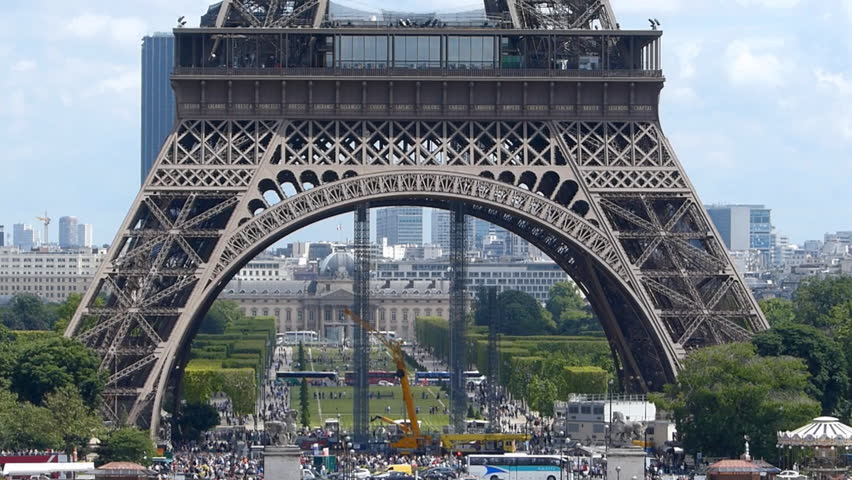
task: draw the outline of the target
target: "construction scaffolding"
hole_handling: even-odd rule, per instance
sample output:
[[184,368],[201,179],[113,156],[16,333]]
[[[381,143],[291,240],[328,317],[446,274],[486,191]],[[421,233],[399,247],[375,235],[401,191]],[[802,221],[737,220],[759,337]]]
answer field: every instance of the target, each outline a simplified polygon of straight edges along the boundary
[[488,419],[489,424],[488,429],[489,433],[499,433],[501,429],[500,425],[499,404],[500,406],[499,391],[499,358],[498,331],[500,316],[497,303],[497,287],[488,287],[485,292],[486,298],[484,299],[489,316],[488,345],[488,370],[486,399],[486,403]]
[[[368,378],[370,345],[369,340],[369,332],[356,322],[353,326],[353,363],[355,375],[355,382],[353,396],[353,432],[355,443],[361,444],[369,441],[369,385]],[[354,234],[354,251],[355,261],[353,279],[353,313],[369,324],[373,323],[370,313],[369,302],[370,254],[370,229],[369,208],[367,204],[360,204],[355,209]]]
[[466,358],[465,293],[466,268],[465,245],[466,234],[464,208],[462,202],[456,202],[451,206],[450,235],[450,301],[449,310],[450,344],[451,396],[451,408],[450,423],[454,429],[455,433],[464,433],[467,408],[467,402],[466,383],[464,374],[467,364]]

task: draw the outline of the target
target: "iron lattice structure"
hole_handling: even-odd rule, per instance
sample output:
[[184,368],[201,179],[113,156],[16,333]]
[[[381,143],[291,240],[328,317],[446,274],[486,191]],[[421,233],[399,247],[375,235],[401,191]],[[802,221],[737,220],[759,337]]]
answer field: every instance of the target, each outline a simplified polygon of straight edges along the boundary
[[[368,441],[369,431],[369,383],[368,378],[370,350],[369,332],[358,323],[353,321],[353,362],[355,377],[355,383],[353,393],[353,428],[354,438],[357,443],[364,443]],[[370,221],[368,204],[364,203],[355,207],[354,232],[355,254],[355,266],[353,278],[353,312],[362,319],[370,324],[374,324],[374,319],[370,318],[369,284],[370,274]]]
[[455,202],[451,205],[450,232],[450,246],[449,261],[450,275],[449,310],[450,350],[451,398],[450,421],[456,433],[463,433],[465,429],[465,422],[467,407],[466,379],[464,373],[467,367],[466,320],[465,304],[466,256],[465,241],[466,237],[465,218],[465,210],[461,202]]
[[[178,120],[65,334],[95,348],[108,375],[104,409],[110,417],[147,426],[159,435],[160,408],[171,385],[180,381],[189,346],[208,307],[230,279],[251,258],[286,235],[312,223],[342,213],[395,205],[429,206],[481,218],[516,233],[546,253],[573,278],[596,310],[613,350],[624,388],[638,393],[674,380],[683,358],[694,348],[747,338],[768,325],[732,263],[659,124],[658,101],[664,79],[659,68],[659,31],[617,31],[607,1],[562,1],[550,8],[540,2],[486,3],[486,13],[517,11],[511,28],[377,28],[366,30],[322,27],[322,2],[231,1],[212,8],[213,27],[176,30],[177,65],[172,79],[178,102]],[[434,35],[443,55],[453,38],[489,37],[494,55],[490,62],[460,69],[452,58],[422,65],[398,58],[392,42],[387,42],[389,64],[358,64],[336,57],[346,52],[333,46],[340,36],[377,34],[385,36]],[[320,27],[294,28],[290,20],[304,17]],[[561,19],[550,27],[540,15]],[[533,5],[539,17],[523,16]],[[247,7],[260,24],[246,20]]]

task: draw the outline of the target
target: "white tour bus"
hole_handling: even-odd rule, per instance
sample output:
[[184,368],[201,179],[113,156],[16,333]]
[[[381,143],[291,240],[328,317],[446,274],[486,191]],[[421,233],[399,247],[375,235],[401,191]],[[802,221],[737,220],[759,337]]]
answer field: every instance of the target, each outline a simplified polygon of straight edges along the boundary
[[487,480],[571,480],[571,475],[569,469],[569,464],[566,458],[558,455],[503,454],[504,455],[468,455],[467,460],[467,470],[470,475],[478,479]]
[[[297,345],[300,343],[307,345],[313,345],[319,343],[319,339],[318,334],[314,331],[292,331],[283,333],[283,341],[279,343],[286,345]],[[281,338],[281,334],[279,334],[279,338]]]

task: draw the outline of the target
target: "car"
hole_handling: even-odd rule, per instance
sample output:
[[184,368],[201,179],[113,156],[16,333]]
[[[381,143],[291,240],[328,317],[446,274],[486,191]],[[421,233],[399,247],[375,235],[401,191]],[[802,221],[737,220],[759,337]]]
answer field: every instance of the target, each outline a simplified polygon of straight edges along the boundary
[[779,473],[776,477],[777,479],[788,480],[797,480],[805,477],[798,472],[794,470],[784,470]]
[[381,480],[415,480],[414,476],[404,472],[396,471],[390,471],[377,475],[373,476],[372,479]]
[[371,475],[370,471],[365,468],[357,468],[352,471],[352,478],[361,480],[362,479],[366,479],[370,477]]
[[393,383],[386,380],[381,380],[376,384],[379,386],[386,386],[384,387],[390,386],[394,386],[394,384]]
[[457,474],[455,470],[451,468],[447,467],[433,467],[426,470],[418,475],[422,478],[428,480],[453,480],[457,478]]

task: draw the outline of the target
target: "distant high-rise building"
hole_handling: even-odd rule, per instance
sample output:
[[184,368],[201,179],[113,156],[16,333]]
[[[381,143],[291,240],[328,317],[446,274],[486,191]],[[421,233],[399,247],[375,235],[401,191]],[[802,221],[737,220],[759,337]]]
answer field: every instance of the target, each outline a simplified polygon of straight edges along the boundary
[[[444,255],[449,254],[450,244],[450,221],[451,215],[448,210],[436,209],[432,209],[431,216],[431,243],[440,246]],[[475,228],[477,223],[482,221],[467,215],[465,228],[467,232],[466,245],[467,251],[476,248],[474,237]]]
[[711,219],[719,232],[722,239],[728,250],[735,251],[754,249],[761,250],[768,250],[771,246],[772,225],[771,220],[771,210],[762,205],[711,205],[705,207]]
[[79,246],[78,238],[78,218],[73,216],[64,216],[59,219],[59,244],[60,248],[69,248]]
[[90,224],[77,224],[77,246],[88,248],[91,248],[93,245],[93,226]]
[[4,247],[5,245],[5,233],[4,226],[2,225],[0,225],[0,247]]
[[389,207],[376,210],[376,235],[377,243],[381,243],[381,238],[387,238],[388,245],[423,245],[423,227],[422,208],[418,207]]
[[144,37],[142,43],[142,128],[141,151],[141,178],[142,184],[153,165],[164,141],[173,128],[176,114],[175,99],[170,82],[170,76],[172,72],[174,63],[174,36],[169,33],[157,33],[153,35]]
[[30,251],[38,242],[36,233],[31,225],[25,224],[13,224],[13,246],[14,246],[24,251]]

